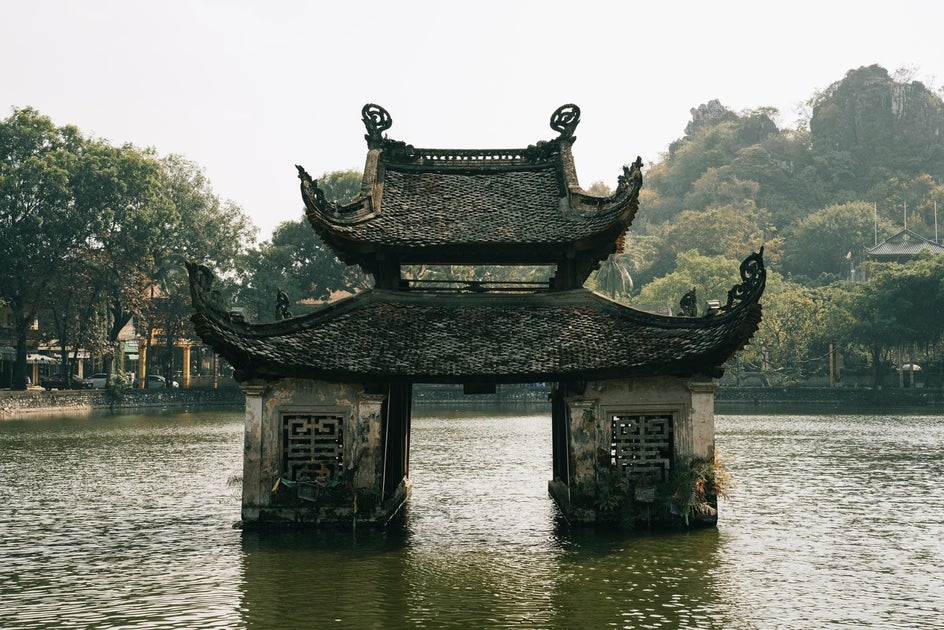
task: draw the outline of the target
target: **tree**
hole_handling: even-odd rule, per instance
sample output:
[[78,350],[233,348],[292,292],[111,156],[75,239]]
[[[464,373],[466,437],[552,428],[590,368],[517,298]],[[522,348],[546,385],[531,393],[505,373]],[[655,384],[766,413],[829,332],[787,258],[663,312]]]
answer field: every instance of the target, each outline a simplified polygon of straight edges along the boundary
[[724,256],[742,259],[763,245],[765,249],[767,262],[776,264],[782,245],[781,240],[775,237],[776,229],[770,220],[766,210],[757,209],[751,201],[736,205],[715,206],[702,211],[686,211],[670,222],[650,227],[649,231],[652,241],[649,245],[653,258],[640,266],[644,269],[638,274],[640,283],[646,283],[652,278],[670,273],[674,267],[676,258],[680,253],[693,249],[706,256]]
[[74,127],[57,128],[50,119],[29,108],[14,110],[12,115],[0,123],[0,261],[0,299],[7,303],[12,312],[16,355],[14,363],[13,389],[26,389],[26,354],[28,330],[48,298],[51,280],[67,270],[70,258],[89,235],[89,217],[76,206],[70,185],[70,176],[76,163],[76,151],[85,141]]
[[893,230],[892,224],[886,219],[876,219],[873,205],[862,201],[829,206],[812,213],[790,228],[784,244],[783,269],[787,273],[810,280],[827,273],[836,278],[848,279],[852,266],[862,260],[865,249],[874,245],[876,231],[880,239],[889,236]]
[[[154,244],[160,241],[163,230],[175,221],[174,208],[161,190],[162,166],[152,151],[138,149],[130,145],[114,147],[102,141],[89,142],[81,154],[71,183],[78,208],[96,219],[93,225],[93,234],[86,244],[82,266],[74,268],[76,272],[84,270],[88,278],[77,278],[74,286],[86,285],[85,308],[94,306],[100,330],[86,335],[85,347],[90,350],[99,350],[104,359],[104,371],[110,377],[119,333],[135,313],[142,313],[154,265]],[[89,314],[81,318],[83,322],[93,321]]]
[[189,318],[192,311],[189,305],[189,286],[184,268],[185,261],[197,261],[208,266],[223,280],[222,287],[235,282],[238,256],[254,237],[255,227],[237,204],[219,200],[203,170],[193,162],[177,155],[171,155],[160,159],[160,192],[172,210],[165,217],[158,236],[150,244],[150,267],[147,305],[144,311],[148,343],[157,332],[165,345],[161,363],[165,378],[170,384],[173,374],[173,346],[180,338],[194,336]]
[[[687,205],[693,202],[720,205],[730,203],[731,195],[737,192],[726,185],[721,197],[704,202],[688,199],[695,184],[714,168],[716,173],[708,178],[735,184],[734,188],[753,190],[756,185],[750,183],[752,178],[731,170],[730,166],[744,148],[763,143],[780,133],[770,116],[775,110],[763,109],[743,112],[739,115],[724,107],[716,100],[691,110],[693,118],[686,128],[684,137],[672,143],[663,162],[650,168],[647,174],[647,188],[658,194],[647,207],[647,215],[651,220],[662,222],[673,218],[684,210],[701,210],[705,205]],[[702,190],[695,193],[697,198],[712,190],[712,184],[706,181],[701,186]]]
[[[340,262],[309,225],[303,216],[300,220],[284,222],[276,227],[270,240],[248,250],[240,258],[241,279],[238,297],[239,303],[249,309],[257,319],[270,320],[275,318],[276,297],[280,289],[295,303],[295,315],[301,306],[298,301],[326,300],[336,291],[353,291],[368,286],[368,280],[361,272]],[[323,175],[318,181],[327,198],[344,204],[354,199],[361,191],[361,175],[355,171],[333,171]]]
[[944,325],[939,316],[944,310],[944,256],[925,254],[906,264],[888,263],[869,263],[866,267],[869,277],[869,283],[856,283],[850,286],[844,300],[855,317],[845,332],[846,338],[867,348],[871,357],[875,387],[884,384],[892,352],[903,346],[927,347],[940,341],[944,335]]
[[749,346],[739,355],[739,360],[760,368],[767,380],[790,384],[815,374],[822,374],[827,361],[829,344],[841,340],[839,331],[849,323],[850,313],[833,299],[831,293],[806,287],[795,283],[783,281],[779,275],[768,273],[768,280],[763,301],[763,319]]
[[698,299],[702,304],[709,299],[718,299],[724,302],[729,289],[740,282],[738,270],[740,264],[737,260],[719,255],[711,256],[702,255],[696,249],[678,254],[674,271],[651,282],[641,289],[638,297],[633,299],[633,304],[644,305],[654,311],[678,313],[679,301],[690,289],[695,288]]

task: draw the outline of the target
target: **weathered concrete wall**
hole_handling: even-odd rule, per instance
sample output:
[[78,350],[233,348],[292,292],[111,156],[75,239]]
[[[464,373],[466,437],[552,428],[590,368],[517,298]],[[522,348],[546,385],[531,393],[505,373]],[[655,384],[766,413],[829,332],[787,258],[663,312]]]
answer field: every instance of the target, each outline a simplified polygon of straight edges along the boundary
[[[718,385],[710,379],[686,379],[671,377],[649,377],[633,379],[588,382],[582,394],[568,394],[565,400],[568,415],[570,483],[565,488],[553,481],[550,490],[569,519],[579,522],[595,522],[604,518],[605,505],[611,503],[616,511],[635,501],[655,501],[656,485],[666,482],[674,464],[700,458],[713,461],[715,448],[713,394]],[[614,417],[637,419],[644,416],[654,417],[657,424],[670,425],[670,433],[660,447],[649,441],[639,452],[640,464],[645,469],[655,470],[657,479],[644,481],[638,477],[628,484],[618,463],[614,463]],[[667,451],[653,456],[654,450]],[[652,461],[642,460],[651,455]],[[648,506],[646,518],[651,516]]]
[[[386,396],[366,393],[361,385],[332,383],[302,379],[284,379],[271,383],[245,383],[242,388],[246,395],[242,517],[245,524],[289,522],[319,523],[348,522],[356,515],[359,520],[370,521],[382,518],[385,513],[380,504],[384,457],[381,408]],[[323,414],[342,418],[343,472],[335,477],[317,498],[305,497],[298,487],[292,492],[279,491],[278,481],[286,475],[283,458],[284,447],[283,418],[287,414]]]
[[611,416],[615,413],[643,414],[670,413],[674,415],[674,455],[677,460],[692,456],[714,457],[714,428],[713,393],[717,386],[710,380],[701,381],[668,377],[652,377],[636,379],[588,382],[584,394],[570,397],[567,403],[569,408],[574,480],[578,483],[597,477],[597,461],[599,453],[609,454],[611,435]]

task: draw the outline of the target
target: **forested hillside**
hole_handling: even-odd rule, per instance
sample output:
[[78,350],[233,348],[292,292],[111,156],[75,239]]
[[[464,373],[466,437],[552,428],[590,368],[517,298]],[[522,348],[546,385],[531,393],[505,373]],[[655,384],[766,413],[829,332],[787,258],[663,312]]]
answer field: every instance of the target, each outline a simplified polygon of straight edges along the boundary
[[[716,100],[695,107],[682,137],[673,142],[661,161],[648,167],[638,216],[627,237],[625,250],[603,265],[595,280],[597,289],[646,309],[678,311],[678,299],[694,285],[700,300],[725,297],[718,289],[736,281],[737,262],[763,245],[771,278],[765,302],[765,323],[741,359],[755,369],[769,372],[770,380],[789,382],[825,373],[830,344],[842,350],[846,367],[868,368],[879,383],[887,379],[900,355],[916,356],[931,366],[940,360],[941,325],[936,318],[907,322],[900,305],[921,311],[935,307],[944,291],[944,265],[934,256],[912,261],[907,271],[866,261],[865,250],[906,227],[927,239],[937,240],[937,208],[944,210],[944,106],[941,94],[899,72],[894,77],[877,65],[851,70],[840,80],[808,100],[809,123],[797,129],[780,129],[774,122],[777,112],[765,107],[735,113]],[[872,313],[888,296],[874,295],[877,283],[857,283],[868,275],[895,279],[897,307]],[[919,273],[929,277],[913,295],[904,288],[906,275]],[[622,269],[632,278],[632,289],[611,286],[610,279],[619,280]]]

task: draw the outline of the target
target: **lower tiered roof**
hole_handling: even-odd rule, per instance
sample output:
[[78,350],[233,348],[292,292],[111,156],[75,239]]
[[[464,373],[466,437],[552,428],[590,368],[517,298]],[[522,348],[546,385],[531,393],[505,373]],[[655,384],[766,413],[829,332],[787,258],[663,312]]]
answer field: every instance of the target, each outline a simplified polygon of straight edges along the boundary
[[760,297],[766,284],[762,254],[754,254],[741,265],[742,283],[731,290],[727,304],[701,317],[677,317],[657,315],[627,307],[584,289],[532,295],[469,294],[449,295],[371,289],[303,316],[265,323],[248,323],[216,303],[211,289],[212,275],[205,267],[190,265],[192,295],[196,313],[193,318],[198,334],[237,369],[239,380],[302,377],[333,381],[492,382],[529,382],[615,378],[643,375],[716,373],[720,366],[751,339],[761,319]]

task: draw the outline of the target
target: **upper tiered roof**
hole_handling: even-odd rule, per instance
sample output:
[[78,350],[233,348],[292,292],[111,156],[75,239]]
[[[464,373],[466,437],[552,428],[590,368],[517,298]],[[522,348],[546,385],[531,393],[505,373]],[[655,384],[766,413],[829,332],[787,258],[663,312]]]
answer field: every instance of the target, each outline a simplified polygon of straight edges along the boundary
[[[385,286],[383,268],[403,264],[557,264],[559,290],[578,287],[598,264],[616,249],[616,243],[634,219],[642,181],[640,160],[625,168],[614,193],[606,197],[593,196],[579,187],[571,151],[581,111],[574,105],[561,106],[550,120],[559,137],[520,149],[496,150],[450,150],[417,148],[382,134],[393,124],[388,113],[378,105],[367,104],[362,113],[367,132],[368,154],[360,196],[344,206],[328,200],[318,185],[299,165],[301,188],[310,224],[343,262],[358,265]],[[396,288],[395,281],[384,288]]]

